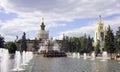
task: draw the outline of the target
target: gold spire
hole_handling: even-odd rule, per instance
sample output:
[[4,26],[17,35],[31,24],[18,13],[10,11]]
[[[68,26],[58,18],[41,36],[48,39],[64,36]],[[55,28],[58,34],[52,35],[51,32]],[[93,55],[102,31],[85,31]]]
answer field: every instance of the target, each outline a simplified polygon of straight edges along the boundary
[[103,24],[101,15],[99,15],[98,27],[98,31],[99,30],[103,29]]
[[102,23],[102,18],[100,14],[99,17],[99,23]]
[[43,17],[42,19],[41,30],[45,30],[44,19]]
[[44,18],[42,16],[42,23],[44,23]]

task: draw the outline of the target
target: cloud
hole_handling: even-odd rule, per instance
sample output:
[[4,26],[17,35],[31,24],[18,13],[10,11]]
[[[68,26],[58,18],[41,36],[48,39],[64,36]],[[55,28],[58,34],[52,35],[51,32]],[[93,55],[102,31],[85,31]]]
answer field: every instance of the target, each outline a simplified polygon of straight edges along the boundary
[[[0,22],[0,30],[1,28],[0,32],[5,38],[7,41],[10,40],[15,40],[15,37],[16,35],[21,36],[23,32],[24,32],[28,33],[33,31],[35,36],[37,32],[37,31],[41,29],[40,28],[41,20],[38,20],[40,19],[33,16],[32,16],[28,18],[24,17],[14,18],[16,19],[5,21],[7,22]],[[54,22],[46,21],[48,22],[45,22],[46,27],[47,25],[46,29],[49,30],[50,28],[66,26],[65,24],[58,24]]]
[[60,35],[60,36],[64,34],[64,35],[72,37],[75,36],[75,37],[82,36],[86,34],[92,36],[93,37],[94,36],[94,32],[96,25],[95,24],[91,24],[93,25],[85,26],[81,27],[76,29],[77,28],[70,30],[59,33]]
[[[62,36],[60,35],[66,34],[64,35],[72,37],[75,36],[83,36],[85,34],[89,35],[93,37],[94,37],[94,33],[97,27],[97,22],[99,21],[94,22],[87,25],[89,26],[85,26],[75,29],[77,28],[70,30],[69,30],[59,33],[59,36],[57,38]],[[120,18],[119,16],[117,17],[116,17],[111,20],[112,19],[108,20],[103,20],[104,26],[105,27],[107,28],[109,24],[111,26],[111,30],[112,28],[114,35],[118,29],[119,26],[120,28],[120,20],[119,22]]]
[[[103,16],[107,16],[115,14],[119,14],[120,10],[120,0],[109,0],[111,1],[105,0],[78,0],[80,1],[76,0],[33,0],[0,0],[0,12],[4,11],[6,13],[15,13],[18,15],[17,18],[10,20],[5,21],[7,22],[0,22],[0,29],[1,27],[0,33],[2,33],[7,39],[9,38],[13,40],[15,35],[21,34],[24,30],[26,32],[37,31],[39,28],[39,26],[41,22],[41,17],[45,17],[45,24],[47,25],[47,29],[49,29],[55,27],[64,27],[68,25],[69,24],[61,24],[57,22],[59,21],[63,21],[67,22],[70,21],[74,21],[74,19],[87,18],[91,18],[96,17],[100,14]],[[78,28],[76,30],[76,28],[72,30],[68,30],[60,33],[58,34],[62,34],[64,33],[70,36],[75,35],[82,35],[85,33],[90,34],[90,35],[94,34],[94,29],[96,22],[92,22],[94,23],[88,23],[87,26]],[[109,20],[104,21],[105,25],[110,24],[113,29],[116,29],[118,25],[119,27],[119,22],[120,18],[119,17],[117,18],[112,19],[114,20],[108,21]],[[9,31],[11,32],[8,32]]]
[[112,30],[113,30],[114,34],[118,29],[119,26],[120,28],[120,17],[116,17],[111,20],[105,20],[104,22],[106,27],[108,27],[108,25],[110,25]]
[[94,16],[94,17],[100,14],[105,15],[103,16],[112,14],[116,13],[119,13],[120,9],[119,11],[120,5],[120,1],[118,0],[110,0],[112,1],[104,0],[99,0],[101,1],[95,0],[91,0],[93,1],[87,0],[78,0],[80,1],[76,0],[33,0],[35,1],[31,0],[4,0],[3,2],[1,1],[2,6],[7,10],[15,11],[20,12],[28,12],[26,13],[32,12],[32,13],[36,11],[39,12],[46,17],[48,17],[53,16],[50,18],[58,18],[60,20],[71,20],[75,18],[88,17]]

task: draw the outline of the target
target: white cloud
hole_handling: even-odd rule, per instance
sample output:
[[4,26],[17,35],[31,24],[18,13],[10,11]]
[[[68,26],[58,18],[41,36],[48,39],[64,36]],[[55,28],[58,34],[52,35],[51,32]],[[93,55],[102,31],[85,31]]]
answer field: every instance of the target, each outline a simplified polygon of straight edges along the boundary
[[[89,35],[93,37],[94,37],[94,31],[96,30],[97,24],[98,21],[94,22],[90,24],[87,26],[81,27],[77,29],[70,30],[66,31],[60,33],[60,36],[64,34],[67,36],[72,36],[70,37],[75,36],[83,36],[85,34]],[[107,29],[108,25],[110,25],[112,30],[113,30],[113,34],[114,33],[118,30],[118,27],[120,27],[120,17],[119,16],[117,17],[113,18],[115,19],[109,20],[103,20],[104,26],[105,27],[106,27]]]
[[[12,40],[14,39],[13,35],[17,35],[23,32],[24,31],[28,32],[33,31],[37,31],[41,22],[41,17],[45,17],[45,24],[47,24],[47,29],[54,27],[66,26],[66,24],[60,24],[56,22],[59,21],[73,21],[74,19],[96,17],[100,14],[101,14],[104,16],[108,16],[114,14],[119,14],[120,10],[120,0],[109,0],[111,1],[105,0],[78,0],[80,1],[76,0],[0,0],[0,9],[3,8],[5,13],[15,13],[19,16],[18,17],[9,21],[9,20],[6,22],[0,22],[0,29],[1,27],[0,33],[1,33],[8,38],[13,38]],[[88,25],[88,26],[77,28],[79,29],[70,30],[63,32],[59,33],[62,34],[64,33],[70,36],[73,35],[83,35],[84,33],[93,34],[94,28],[94,22],[89,24]],[[117,26],[118,28],[120,21],[119,23],[120,18],[119,17],[109,21],[104,21],[106,26],[106,24],[109,24],[116,29]],[[8,32],[9,31],[11,32]]]
[[[41,20],[39,17],[32,16],[32,13],[30,17],[23,17],[15,18],[15,19],[4,22],[0,22],[0,30],[1,28],[0,32],[5,38],[6,39],[8,40],[6,41],[11,40],[15,40],[15,36],[17,35],[21,36],[23,32],[30,33],[28,32],[34,31],[35,33],[34,34],[35,36],[37,32],[40,28]],[[51,28],[55,27],[66,26],[66,24],[56,24],[55,22],[45,21],[46,27],[47,25],[46,29],[49,30]]]
[[93,25],[81,27],[79,28],[66,31],[60,33],[60,36],[64,34],[64,35],[72,37],[75,36],[81,36],[86,35],[84,34],[91,35],[93,38],[95,27],[97,26],[95,24],[91,24]]
[[31,0],[4,0],[2,1],[1,2],[2,5],[6,10],[11,11],[22,12],[26,13],[24,12],[30,13],[28,12],[32,13],[36,11],[40,12],[41,13],[46,17],[49,17],[54,19],[58,18],[60,20],[71,20],[75,18],[88,17],[94,16],[94,17],[100,14],[105,15],[103,16],[112,14],[117,13],[119,13],[120,9],[119,11],[120,5],[120,1],[118,0],[109,0],[111,1],[105,0],[91,0],[93,1],[87,0],[78,0],[80,1],[76,0],[33,0],[35,1]]

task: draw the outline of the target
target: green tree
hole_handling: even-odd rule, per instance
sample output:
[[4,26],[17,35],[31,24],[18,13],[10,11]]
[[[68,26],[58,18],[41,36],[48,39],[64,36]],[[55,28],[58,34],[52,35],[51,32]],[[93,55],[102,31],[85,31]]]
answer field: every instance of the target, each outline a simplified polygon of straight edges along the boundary
[[97,44],[95,48],[95,52],[96,56],[100,53],[100,43],[101,42],[97,41]]
[[109,54],[110,52],[110,56],[112,60],[112,55],[115,51],[114,42],[114,35],[110,27],[110,24],[108,28],[108,29],[106,33],[107,33],[105,37],[105,49]]
[[71,37],[70,37],[68,41],[69,45],[69,51],[72,52],[76,52],[76,47],[75,38]]
[[77,47],[76,51],[79,52],[81,51],[81,46],[80,37],[79,37],[77,38],[76,39],[76,47],[77,45],[76,49]]
[[114,51],[119,52],[120,52],[120,26],[117,32],[116,30],[115,42],[115,43],[114,46],[115,44],[115,48],[116,50]]
[[0,36],[0,48],[4,48],[5,47],[4,42],[5,44],[4,37]]
[[69,38],[68,36],[63,36],[63,39],[60,44],[58,41],[59,44],[62,48],[61,47],[61,51],[68,52],[69,52],[69,47],[70,49],[69,44],[69,40],[68,42]]
[[15,53],[16,49],[17,51],[17,47],[15,43],[16,42],[7,42],[5,45],[5,46],[9,51],[9,53]]
[[81,43],[83,43],[81,48],[83,48],[83,53],[87,53],[87,46],[88,48],[87,44],[88,44],[87,38],[85,33],[83,40],[83,42]]
[[[86,34],[84,36],[81,36],[81,37],[70,37],[68,38],[68,42],[66,44],[65,41],[62,42],[64,47],[66,47],[65,49],[67,49],[67,51],[70,51],[71,52],[89,53],[93,51],[93,46],[92,46],[93,39],[92,38],[90,38],[90,36],[88,36],[88,38],[87,38]],[[66,46],[67,46],[67,47]]]
[[87,53],[91,53],[93,51],[93,47],[92,42],[93,42],[92,37],[91,39],[89,35],[87,41]]

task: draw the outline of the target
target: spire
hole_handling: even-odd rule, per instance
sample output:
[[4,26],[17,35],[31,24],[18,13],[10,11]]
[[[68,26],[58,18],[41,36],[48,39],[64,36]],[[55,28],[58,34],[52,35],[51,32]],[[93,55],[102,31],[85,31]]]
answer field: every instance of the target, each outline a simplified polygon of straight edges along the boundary
[[99,15],[99,20],[101,23],[102,20],[101,15]]
[[42,23],[44,23],[44,18],[42,16]]
[[99,15],[99,19],[98,24],[99,26],[103,25],[102,19],[101,15]]
[[101,25],[102,22],[102,18],[100,14],[99,16],[99,22]]
[[45,30],[44,19],[43,17],[42,19],[41,30]]
[[105,24],[103,24],[101,15],[99,15],[98,27],[98,31],[99,30],[103,29],[103,25]]

